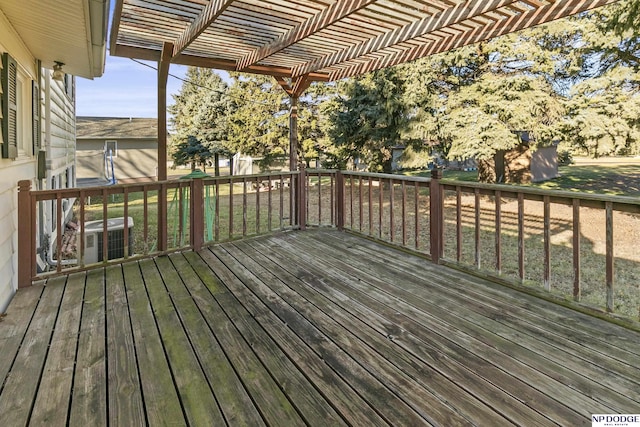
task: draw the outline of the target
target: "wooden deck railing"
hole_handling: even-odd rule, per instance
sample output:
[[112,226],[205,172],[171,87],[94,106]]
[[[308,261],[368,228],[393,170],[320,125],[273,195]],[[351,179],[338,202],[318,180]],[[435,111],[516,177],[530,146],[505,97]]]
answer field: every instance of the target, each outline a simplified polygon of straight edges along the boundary
[[[615,236],[616,223],[625,223],[626,230],[640,230],[640,200],[636,198],[543,190],[520,186],[484,184],[441,180],[441,172],[434,171],[431,178],[349,172],[340,172],[337,176],[337,227],[423,253],[433,261],[473,271],[487,278],[503,280],[535,289],[540,288],[560,296],[634,318],[640,317],[640,265],[632,247],[640,248],[640,236]],[[593,224],[593,218],[602,222]]]
[[[18,197],[19,269],[18,280],[20,286],[29,286],[32,281],[51,273],[69,272],[84,269],[94,265],[102,265],[189,249],[197,250],[206,244],[251,236],[273,231],[300,227],[295,195],[300,189],[299,172],[282,172],[273,174],[176,180],[100,187],[36,191],[31,190],[29,181],[20,181]],[[87,248],[88,237],[92,247]]]
[[[132,246],[126,245],[117,259],[110,259],[110,239],[102,239],[99,259],[91,260],[99,265],[186,249],[199,250],[203,245],[281,230],[311,226],[333,226],[419,252],[434,262],[472,270],[486,277],[509,280],[515,284],[530,285],[631,317],[636,317],[640,308],[640,270],[634,249],[619,247],[623,245],[638,247],[640,238],[614,233],[617,223],[627,223],[627,229],[640,230],[640,200],[635,198],[540,190],[527,187],[483,184],[442,180],[440,171],[433,171],[431,178],[326,170],[303,170],[298,172],[183,180],[93,188],[41,191],[30,191],[29,182],[21,181],[19,189],[19,285],[27,285],[40,276],[41,270],[67,271],[89,267],[85,245],[86,224],[96,220],[103,234],[109,237],[109,225],[103,218],[132,218],[133,230],[125,226],[120,237],[126,243],[134,232]],[[49,230],[42,224],[45,217],[56,219],[56,226]],[[601,223],[594,224],[592,218],[601,218]]]

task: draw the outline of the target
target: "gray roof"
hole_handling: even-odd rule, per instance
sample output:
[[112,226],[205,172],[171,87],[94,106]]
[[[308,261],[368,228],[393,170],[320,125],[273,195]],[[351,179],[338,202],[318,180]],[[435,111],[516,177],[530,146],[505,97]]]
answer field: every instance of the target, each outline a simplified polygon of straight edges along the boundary
[[76,139],[157,139],[157,119],[153,118],[127,118],[105,117],[76,117]]

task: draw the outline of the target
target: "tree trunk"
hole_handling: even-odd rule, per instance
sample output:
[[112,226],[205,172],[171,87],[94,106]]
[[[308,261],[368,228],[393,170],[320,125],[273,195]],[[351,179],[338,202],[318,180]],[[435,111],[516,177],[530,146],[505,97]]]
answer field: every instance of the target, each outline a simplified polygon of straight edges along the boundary
[[216,177],[220,176],[219,159],[219,153],[215,152],[217,153],[214,153],[214,176],[216,176]]

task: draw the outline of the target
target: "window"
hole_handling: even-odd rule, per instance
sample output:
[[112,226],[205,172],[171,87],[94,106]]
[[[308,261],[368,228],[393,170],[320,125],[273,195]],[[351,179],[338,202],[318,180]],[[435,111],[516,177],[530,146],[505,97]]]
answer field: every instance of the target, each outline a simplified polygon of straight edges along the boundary
[[105,143],[105,153],[107,157],[110,155],[113,157],[117,157],[117,141],[115,140],[106,140]]

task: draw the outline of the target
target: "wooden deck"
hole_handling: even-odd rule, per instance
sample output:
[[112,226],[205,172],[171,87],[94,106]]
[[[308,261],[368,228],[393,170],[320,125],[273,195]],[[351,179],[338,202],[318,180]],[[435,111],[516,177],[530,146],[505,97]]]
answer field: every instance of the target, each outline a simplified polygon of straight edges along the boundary
[[345,233],[313,230],[287,233],[220,245],[197,253],[178,254],[52,279],[45,285],[19,291],[0,326],[0,426],[26,425],[190,425],[194,426],[397,425],[477,425],[498,426],[591,425],[591,413],[640,413],[640,334],[491,283]]

